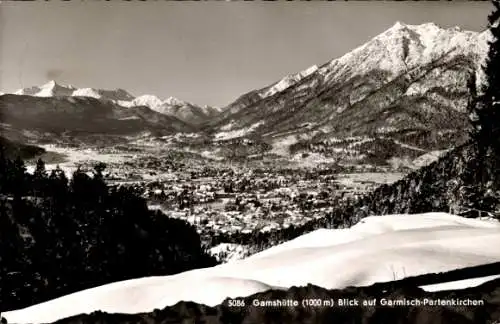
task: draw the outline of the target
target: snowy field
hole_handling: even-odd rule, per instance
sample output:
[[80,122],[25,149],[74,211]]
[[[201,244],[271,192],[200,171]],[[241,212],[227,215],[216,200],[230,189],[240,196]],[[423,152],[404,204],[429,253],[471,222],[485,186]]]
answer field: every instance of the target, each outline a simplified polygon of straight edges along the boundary
[[227,140],[242,137],[247,135],[252,132],[256,129],[264,124],[264,120],[260,122],[256,123],[244,128],[233,130],[229,130],[227,129],[232,129],[233,125],[234,124],[229,124],[222,127],[221,129],[227,130],[215,134],[215,139],[218,140]]
[[[103,153],[89,148],[83,149],[79,149],[59,146],[51,144],[45,145],[38,145],[43,148],[48,152],[51,152],[59,154],[65,157],[65,161],[60,163],[47,163],[46,168],[49,172],[58,166],[65,172],[68,177],[70,177],[80,164],[88,162],[103,162],[108,164],[113,163],[123,163],[128,160],[133,156],[129,153]],[[27,165],[27,172],[32,173],[35,169],[35,163]]]
[[[212,306],[221,303],[226,297],[242,297],[273,288],[284,289],[293,286],[304,286],[310,283],[329,289],[368,285],[429,273],[441,272],[500,261],[500,250],[492,247],[500,246],[500,223],[495,220],[468,219],[444,213],[429,213],[416,215],[395,215],[367,217],[349,229],[321,229],[307,234],[244,259],[209,268],[194,270],[171,276],[142,278],[109,284],[79,292],[21,310],[8,312],[2,315],[11,323],[51,322],[74,315],[99,310],[112,313],[130,313],[147,312],[175,304],[179,301],[192,301]],[[423,287],[429,290],[439,290],[477,285],[494,277],[493,277]]]
[[[222,243],[209,249],[209,253],[214,256],[220,261],[222,259],[226,262],[230,262],[242,259],[247,255],[248,251],[247,247],[239,244],[229,243]],[[226,256],[222,258],[221,257],[224,253]]]
[[348,187],[355,187],[353,188],[365,187],[371,183],[378,184],[390,184],[402,179],[405,175],[404,173],[396,172],[362,172],[358,173],[341,173],[338,175],[337,182],[341,185]]

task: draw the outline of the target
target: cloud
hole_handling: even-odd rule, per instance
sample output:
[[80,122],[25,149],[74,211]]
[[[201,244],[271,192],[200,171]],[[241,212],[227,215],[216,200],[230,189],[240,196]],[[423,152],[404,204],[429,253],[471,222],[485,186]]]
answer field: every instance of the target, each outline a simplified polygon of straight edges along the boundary
[[61,77],[64,72],[62,69],[53,68],[48,70],[47,71],[45,75],[48,80],[55,80]]

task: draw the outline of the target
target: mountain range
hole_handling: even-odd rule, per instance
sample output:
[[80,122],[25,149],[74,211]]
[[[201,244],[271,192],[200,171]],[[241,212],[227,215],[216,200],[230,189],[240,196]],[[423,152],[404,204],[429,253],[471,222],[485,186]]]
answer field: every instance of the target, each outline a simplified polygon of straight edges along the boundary
[[202,122],[206,118],[211,117],[220,111],[216,108],[208,106],[201,107],[191,103],[183,101],[173,97],[163,100],[153,95],[144,95],[135,97],[125,90],[121,89],[111,90],[107,90],[91,88],[76,88],[72,85],[62,85],[52,80],[43,85],[20,89],[13,94],[18,95],[26,95],[36,97],[50,97],[54,98],[67,97],[88,97],[97,99],[101,101],[110,102],[126,108],[145,106],[159,113],[176,117],[188,123],[195,124]]
[[314,66],[294,75],[289,76],[269,86],[244,94],[224,109],[222,113],[211,121],[207,128],[220,138],[231,138],[233,134],[264,137],[275,146],[285,143],[292,148],[292,152],[308,151],[315,146],[319,152],[335,155],[347,147],[355,151],[376,151],[377,147],[398,146],[403,153],[415,157],[422,152],[444,149],[463,142],[468,124],[466,108],[470,95],[466,83],[473,73],[477,74],[477,86],[485,80],[480,67],[483,63],[488,49],[489,31],[478,33],[455,28],[443,29],[433,23],[418,25],[408,25],[398,22],[394,26],[366,43],[341,57],[330,61],[318,67]]
[[81,139],[90,135],[109,136],[124,136],[148,133],[154,136],[160,136],[180,132],[190,132],[194,130],[193,126],[175,117],[159,113],[145,106],[136,106],[128,108],[123,107],[111,101],[98,99],[91,97],[75,97],[71,96],[41,97],[26,95],[19,95],[7,94],[0,97],[0,116],[2,131],[7,138],[20,133],[25,134],[35,133],[35,137],[47,134],[53,134],[49,138],[56,139],[63,135]]
[[[2,107],[20,104],[24,101],[42,102],[52,105],[68,99],[83,107],[88,100],[80,97],[91,97],[97,105],[107,105],[132,118],[124,109],[143,107],[150,109],[157,122],[153,128],[164,127],[180,131],[179,127],[173,127],[168,123],[184,122],[183,130],[203,132],[212,136],[215,142],[240,141],[246,137],[265,142],[273,154],[298,156],[314,153],[343,160],[383,164],[396,159],[418,159],[435,151],[445,150],[464,142],[469,125],[466,109],[470,96],[467,81],[476,73],[478,87],[484,80],[480,67],[486,56],[490,35],[488,31],[480,33],[453,28],[442,28],[433,23],[409,26],[398,21],[394,26],[343,56],[320,65],[314,65],[298,73],[289,75],[268,86],[244,94],[224,108],[202,107],[170,97],[164,101],[153,95],[133,96],[122,88],[112,91],[60,85],[53,81],[42,86],[23,89],[14,94],[36,98],[20,100],[11,96],[2,96]],[[159,115],[174,118],[170,120]]]

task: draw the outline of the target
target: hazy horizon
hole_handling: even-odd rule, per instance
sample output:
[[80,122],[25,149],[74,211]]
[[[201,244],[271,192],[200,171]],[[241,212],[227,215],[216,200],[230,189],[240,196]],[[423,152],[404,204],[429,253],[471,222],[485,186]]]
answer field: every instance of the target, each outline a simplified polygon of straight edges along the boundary
[[151,94],[164,99],[171,96],[201,105],[225,106],[244,93],[273,83],[285,76],[341,56],[391,27],[397,20],[410,25],[433,22],[443,27],[461,26],[464,30],[484,31],[491,6],[488,2],[251,2],[16,2],[0,2],[0,39],[2,44],[0,54],[0,91],[12,92],[20,88],[43,84],[52,79],[62,84],[108,89],[123,88],[134,95]]

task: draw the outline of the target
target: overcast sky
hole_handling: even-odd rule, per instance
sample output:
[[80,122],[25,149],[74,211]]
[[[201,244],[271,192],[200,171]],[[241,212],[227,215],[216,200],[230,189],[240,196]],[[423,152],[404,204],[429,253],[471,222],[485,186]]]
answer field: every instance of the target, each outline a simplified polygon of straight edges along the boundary
[[0,3],[0,91],[10,92],[22,87],[43,84],[52,78],[63,84],[110,89],[123,88],[135,95],[153,94],[163,98],[172,96],[202,105],[224,106],[243,93],[268,85],[291,73],[295,73],[315,64],[319,65],[342,55],[392,26],[397,21],[412,24],[434,22],[444,27],[460,26],[464,29],[479,31],[484,30],[491,5],[487,2],[380,2],[376,1],[344,2],[137,2],[27,2],[6,1]]

